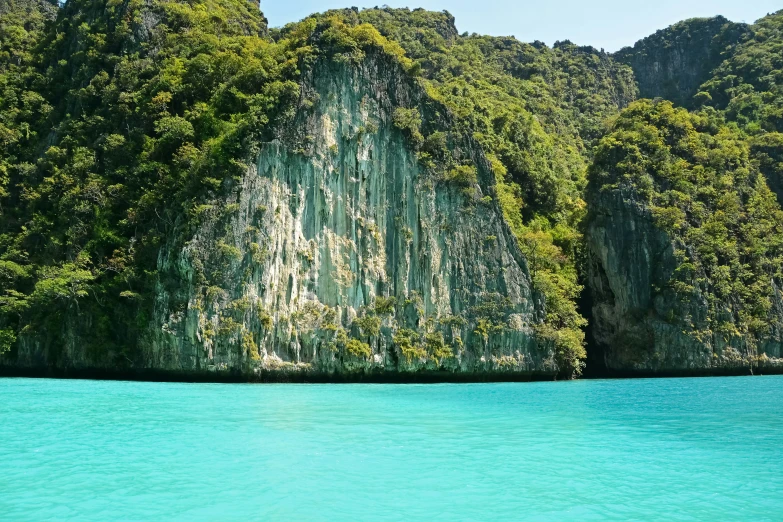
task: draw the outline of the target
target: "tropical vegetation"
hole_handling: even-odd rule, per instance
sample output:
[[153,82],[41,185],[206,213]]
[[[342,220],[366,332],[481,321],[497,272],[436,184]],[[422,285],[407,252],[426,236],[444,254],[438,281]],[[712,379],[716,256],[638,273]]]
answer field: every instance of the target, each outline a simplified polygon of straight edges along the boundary
[[[93,350],[110,353],[118,365],[135,359],[136,340],[149,321],[156,286],[168,284],[157,263],[161,247],[177,249],[217,198],[234,190],[261,143],[282,136],[300,101],[300,79],[320,55],[359,64],[369,52],[380,52],[398,61],[454,118],[453,132],[477,141],[492,166],[500,206],[529,264],[535,290],[547,305],[536,335],[556,348],[558,364],[565,375],[577,375],[584,366],[586,311],[578,306],[584,283],[585,259],[583,232],[587,183],[599,187],[625,186],[653,209],[656,222],[683,246],[675,286],[683,296],[698,290],[710,297],[710,327],[736,336],[760,333],[770,309],[770,284],[781,277],[781,210],[769,187],[783,195],[783,11],[750,26],[695,20],[684,22],[616,55],[564,41],[553,45],[457,32],[450,13],[388,8],[333,10],[272,30],[255,4],[244,0],[66,0],[61,6],[47,0],[6,0],[0,8],[0,352],[10,349],[21,334],[55,339],[70,334],[67,318],[79,313],[92,319],[83,326]],[[674,102],[637,100],[644,57],[691,50],[680,45],[691,32],[711,41],[709,60],[693,89],[670,91]],[[422,113],[398,107],[393,123],[408,133],[423,165],[439,164],[445,180],[468,188],[476,179],[475,167],[448,163],[443,134],[422,135]],[[406,354],[417,354],[416,332],[397,335]],[[366,353],[366,343],[352,342],[351,352]],[[202,286],[210,289],[208,272]]]

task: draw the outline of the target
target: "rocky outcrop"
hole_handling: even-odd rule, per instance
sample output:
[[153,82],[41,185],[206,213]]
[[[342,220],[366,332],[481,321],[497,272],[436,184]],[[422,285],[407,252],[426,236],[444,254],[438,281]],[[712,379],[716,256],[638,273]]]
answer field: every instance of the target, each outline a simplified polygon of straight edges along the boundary
[[451,372],[466,374],[490,372],[555,375],[554,351],[537,345],[532,329],[541,319],[542,305],[532,290],[527,265],[495,202],[493,180],[486,160],[473,141],[451,137],[450,149],[462,162],[475,166],[479,178],[469,186],[458,186],[422,166],[404,133],[392,123],[395,108],[417,109],[424,117],[423,133],[449,127],[449,118],[393,60],[373,55],[357,66],[322,59],[308,74],[294,131],[263,145],[242,179],[233,199],[201,207],[198,230],[181,251],[165,247],[160,256],[161,279],[153,323],[145,343],[145,367],[182,371],[212,371],[332,373]]
[[725,58],[725,53],[740,41],[749,31],[749,25],[734,23],[721,16],[712,18],[685,20],[639,41],[632,47],[626,47],[612,55],[615,59],[632,67],[642,98],[664,98],[682,106],[690,106],[702,83],[709,79],[711,73]]
[[650,208],[632,191],[618,187],[612,190],[589,191],[590,212],[586,229],[586,235],[589,258],[587,278],[592,299],[591,322],[594,344],[592,348],[609,374],[734,373],[741,371],[778,371],[783,365],[783,332],[778,326],[783,323],[783,296],[775,285],[770,322],[772,327],[768,336],[758,341],[748,337],[726,337],[709,329],[707,298],[698,291],[684,302],[670,284],[674,273],[681,263],[675,256],[675,249],[688,249],[689,245],[679,244],[656,225]]

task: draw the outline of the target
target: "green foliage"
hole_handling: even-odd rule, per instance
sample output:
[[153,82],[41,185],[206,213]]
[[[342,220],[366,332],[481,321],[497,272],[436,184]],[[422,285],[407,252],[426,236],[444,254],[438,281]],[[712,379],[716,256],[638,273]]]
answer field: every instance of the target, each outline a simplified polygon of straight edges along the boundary
[[[206,201],[226,192],[245,167],[244,154],[252,152],[254,143],[270,138],[274,126],[290,117],[299,95],[299,62],[306,49],[298,32],[276,43],[258,36],[266,33],[266,22],[256,7],[243,0],[200,0],[189,4],[167,0],[108,2],[101,0],[69,0],[59,9],[45,1],[11,0],[10,8],[0,10],[0,207],[3,211],[0,232],[0,263],[20,268],[1,282],[3,322],[13,321],[14,329],[56,335],[61,330],[51,321],[72,322],[78,314],[89,314],[94,324],[108,324],[103,343],[107,351],[115,342],[134,350],[136,325],[144,326],[157,280],[157,253],[164,238],[185,237],[189,231],[177,228],[180,215],[197,215]],[[237,248],[221,245],[225,257],[237,259]],[[57,15],[56,21],[45,28],[44,20]]]
[[245,353],[250,359],[255,360],[259,360],[260,356],[257,345],[255,341],[251,332],[244,330],[242,336],[242,346]]
[[38,91],[45,80],[37,65],[35,47],[39,41],[46,21],[54,17],[56,6],[44,0],[6,0],[0,10],[0,197],[8,197],[12,176],[20,169],[29,172],[33,165],[24,161],[31,148],[40,137],[40,127],[52,110],[52,106]]
[[695,103],[720,110],[730,125],[738,128],[751,139],[751,156],[758,162],[771,187],[777,193],[779,201],[783,202],[783,164],[780,159],[783,155],[783,140],[780,136],[783,131],[783,10],[761,19],[751,26],[712,75],[701,87]]
[[402,328],[398,330],[393,337],[393,343],[408,362],[422,359],[427,356],[427,352],[424,346],[422,345],[419,333],[414,330]]
[[274,323],[272,316],[262,309],[259,309],[257,313],[259,322],[264,329],[268,331],[273,327]]
[[467,320],[463,316],[459,315],[447,315],[441,317],[439,321],[441,325],[452,328],[462,328],[467,324]]
[[223,242],[219,242],[217,246],[218,250],[220,254],[224,259],[229,261],[233,260],[235,261],[241,259],[242,255],[241,250],[237,247]]
[[358,327],[363,335],[369,337],[377,337],[380,333],[380,328],[381,322],[380,317],[375,315],[367,314],[354,320],[354,324]]
[[669,286],[685,304],[703,295],[708,305],[708,317],[702,326],[696,317],[681,316],[676,318],[686,324],[695,323],[694,336],[718,332],[726,338],[744,336],[748,343],[769,331],[774,281],[783,281],[783,213],[750,155],[749,143],[740,132],[725,125],[713,110],[690,114],[683,109],[675,109],[670,102],[639,101],[626,109],[615,122],[611,133],[601,140],[591,172],[595,190],[620,190],[648,206],[657,225],[667,232],[677,246],[678,265]]
[[443,333],[438,331],[439,332],[432,332],[424,334],[424,341],[426,349],[430,356],[437,360],[453,357],[453,353],[451,347],[446,344],[444,338]]
[[395,311],[396,298],[392,296],[387,297],[377,296],[373,304],[374,311],[378,316],[389,315],[393,315]]
[[80,299],[88,296],[89,285],[95,278],[92,272],[85,268],[88,264],[87,260],[77,263],[65,263],[59,266],[44,267],[40,270],[38,279],[30,298],[31,304],[43,307],[57,301],[76,304]]
[[348,23],[341,17],[330,12],[325,15],[311,17],[310,20],[319,20],[315,30],[320,34],[317,45],[329,53],[356,63],[361,62],[364,58],[368,49],[379,49],[384,53],[394,57],[406,68],[410,68],[412,64],[406,56],[404,51],[397,42],[389,40],[380,34],[374,26],[366,23],[357,25]]
[[0,355],[10,350],[13,344],[16,340],[16,334],[11,328],[5,328],[0,330]]
[[724,111],[728,120],[735,122],[742,128],[752,134],[767,131],[783,132],[783,10],[758,20],[743,36],[736,47],[713,73],[711,78],[701,86],[699,99],[702,103]]
[[401,130],[406,131],[408,136],[415,146],[419,146],[424,140],[421,132],[422,118],[417,108],[408,109],[399,107],[395,109],[392,116],[394,126]]
[[511,309],[511,303],[509,299],[497,293],[483,293],[479,298],[475,304],[470,310],[470,317],[475,321],[475,326],[474,333],[483,337],[486,343],[491,335],[498,334],[502,332],[506,329],[508,317]]
[[537,333],[539,337],[543,342],[549,343],[555,348],[555,358],[559,371],[559,375],[569,379],[580,375],[584,368],[587,355],[584,344],[584,331],[574,328],[565,328],[557,329],[553,328],[547,324],[543,324],[537,328]]
[[444,177],[445,181],[455,184],[459,186],[468,187],[476,184],[478,180],[477,169],[471,165],[460,165],[448,171]]
[[369,344],[360,341],[356,339],[350,338],[345,344],[345,348],[348,353],[356,357],[363,358],[367,358],[371,356],[372,352]]

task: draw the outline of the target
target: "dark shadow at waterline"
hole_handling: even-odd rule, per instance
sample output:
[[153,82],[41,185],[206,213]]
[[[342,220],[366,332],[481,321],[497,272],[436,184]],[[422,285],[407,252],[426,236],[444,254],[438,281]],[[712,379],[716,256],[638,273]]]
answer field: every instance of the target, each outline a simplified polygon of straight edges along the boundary
[[[0,365],[0,377],[13,377],[140,381],[169,382],[240,383],[389,383],[393,384],[511,382],[555,381],[558,377],[552,373],[530,372],[488,372],[468,374],[462,373],[431,371],[408,373],[393,372],[343,373],[264,371],[249,373],[236,371],[230,372],[182,372],[155,370],[47,368],[20,368]],[[783,374],[783,368],[731,368],[727,369],[702,369],[667,371],[611,371],[587,372],[583,379],[609,379],[675,377],[704,377]]]

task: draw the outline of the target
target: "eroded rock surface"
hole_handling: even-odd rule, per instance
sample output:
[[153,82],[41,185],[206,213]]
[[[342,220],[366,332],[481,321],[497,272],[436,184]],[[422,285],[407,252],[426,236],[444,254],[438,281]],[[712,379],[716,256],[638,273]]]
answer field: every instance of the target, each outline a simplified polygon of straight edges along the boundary
[[148,367],[183,370],[272,370],[322,372],[371,372],[433,370],[460,372],[511,372],[555,374],[553,351],[537,347],[532,330],[543,309],[532,291],[527,265],[493,198],[494,188],[487,161],[471,141],[453,142],[454,153],[477,166],[479,182],[468,189],[448,183],[422,168],[404,133],[391,122],[396,107],[416,107],[431,120],[448,124],[448,116],[429,101],[415,82],[390,62],[373,56],[357,67],[323,61],[310,72],[294,135],[263,145],[254,164],[247,170],[235,200],[204,207],[203,224],[182,251],[162,250],[159,269],[170,280],[160,285],[155,320],[147,341],[146,360]]
[[680,299],[670,286],[671,277],[680,264],[674,253],[676,248],[688,249],[688,245],[677,245],[673,239],[656,225],[651,210],[630,191],[618,188],[613,190],[595,191],[590,194],[589,202],[591,210],[586,233],[589,254],[588,279],[592,297],[592,328],[596,349],[601,355],[606,368],[611,372],[642,373],[653,372],[734,373],[741,368],[770,368],[783,366],[783,334],[778,325],[783,324],[783,300],[779,289],[774,285],[773,305],[769,321],[772,326],[769,335],[757,342],[748,337],[726,339],[720,333],[710,331],[707,325],[708,305],[706,297],[697,291],[687,302]]

